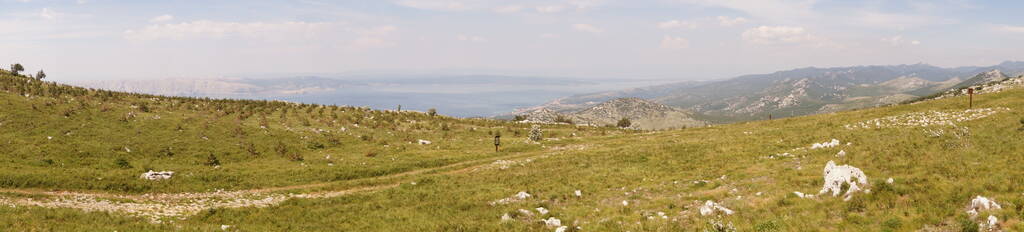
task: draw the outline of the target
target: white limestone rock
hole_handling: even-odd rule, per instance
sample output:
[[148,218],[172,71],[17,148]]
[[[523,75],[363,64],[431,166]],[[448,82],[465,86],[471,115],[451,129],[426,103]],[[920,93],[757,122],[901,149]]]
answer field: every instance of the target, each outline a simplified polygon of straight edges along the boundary
[[[860,185],[867,186],[868,182],[867,176],[858,168],[847,165],[836,165],[834,161],[829,161],[823,171],[824,177],[824,185],[819,194],[819,195],[831,192],[833,197],[839,196],[841,194],[845,195],[845,200],[849,200],[852,198],[852,194],[862,190]],[[845,182],[850,188],[844,193],[841,192],[842,186]]]

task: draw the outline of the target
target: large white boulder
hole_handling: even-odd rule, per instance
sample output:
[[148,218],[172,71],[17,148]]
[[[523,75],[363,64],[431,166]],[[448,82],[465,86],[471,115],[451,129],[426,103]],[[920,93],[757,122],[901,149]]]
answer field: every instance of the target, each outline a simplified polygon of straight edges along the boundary
[[151,170],[149,170],[149,171],[140,175],[141,180],[142,179],[153,180],[162,180],[169,179],[173,176],[174,172],[173,171],[169,171],[155,172]]
[[[868,185],[868,180],[866,175],[858,168],[847,165],[836,165],[834,161],[829,161],[823,171],[824,177],[824,185],[819,194],[819,195],[831,192],[833,197],[843,194],[846,198],[843,200],[850,200],[853,193],[862,191],[861,185],[866,186]],[[844,183],[849,186],[848,190],[844,193],[841,192]]]

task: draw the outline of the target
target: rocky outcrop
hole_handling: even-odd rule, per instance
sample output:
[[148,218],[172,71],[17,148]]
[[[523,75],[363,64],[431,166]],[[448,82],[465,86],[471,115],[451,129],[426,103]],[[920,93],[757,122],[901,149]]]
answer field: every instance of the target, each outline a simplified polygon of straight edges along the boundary
[[627,119],[631,122],[629,128],[651,130],[704,126],[706,122],[695,119],[691,112],[638,98],[618,98],[579,111],[560,113],[549,109],[543,108],[528,112],[522,115],[528,122],[557,123],[569,123],[598,126],[616,125],[622,119]]

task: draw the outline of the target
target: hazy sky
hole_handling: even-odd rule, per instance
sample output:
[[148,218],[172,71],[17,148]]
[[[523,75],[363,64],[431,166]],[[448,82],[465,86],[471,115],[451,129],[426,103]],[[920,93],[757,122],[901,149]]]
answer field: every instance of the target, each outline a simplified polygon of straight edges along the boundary
[[942,66],[991,65],[1006,60],[1024,60],[1024,1],[919,1],[889,0],[870,1],[782,0],[431,0],[268,1],[250,0],[227,1],[149,0],[127,1],[97,0],[0,0],[0,65],[19,61],[32,71],[42,68],[55,80],[168,78],[173,77],[213,77],[268,73],[335,73],[358,72],[420,73],[460,73],[594,77],[708,79],[810,66],[819,67],[882,64],[925,63]]

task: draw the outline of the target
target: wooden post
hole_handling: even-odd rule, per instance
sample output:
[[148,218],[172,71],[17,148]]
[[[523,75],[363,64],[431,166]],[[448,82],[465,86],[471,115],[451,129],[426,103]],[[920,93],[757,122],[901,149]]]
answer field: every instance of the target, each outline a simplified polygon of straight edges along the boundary
[[973,88],[969,88],[968,90],[969,100],[969,109],[972,108],[973,108],[973,98],[974,90]]
[[772,120],[772,115],[770,112],[768,115],[768,120]]
[[500,140],[500,135],[496,135],[498,136],[495,136],[494,141],[495,148],[495,152],[499,152]]

